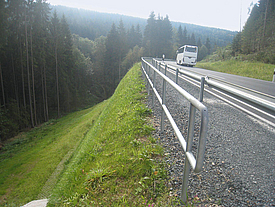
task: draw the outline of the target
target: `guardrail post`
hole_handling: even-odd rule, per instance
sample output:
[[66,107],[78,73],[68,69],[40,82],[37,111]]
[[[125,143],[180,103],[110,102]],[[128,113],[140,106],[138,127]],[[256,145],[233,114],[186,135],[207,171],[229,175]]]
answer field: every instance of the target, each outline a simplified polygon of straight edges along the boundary
[[[191,152],[192,151],[193,137],[194,133],[195,115],[196,108],[190,103],[189,119],[188,128],[187,143],[186,152]],[[187,199],[187,195],[188,181],[190,170],[190,164],[187,158],[187,156],[185,152],[185,161],[184,168],[183,181],[181,194],[181,198],[182,202],[186,203]]]
[[[165,105],[166,103],[166,82],[163,78],[163,82],[162,95],[162,105]],[[161,132],[165,131],[164,130],[164,121],[165,113],[162,107],[161,122]],[[167,64],[166,66],[165,64],[165,76],[166,74]]]
[[[148,88],[147,86],[148,95],[149,97],[150,93],[150,85],[148,80],[148,86],[147,84]],[[149,69],[148,67],[148,75],[150,78],[150,74],[151,66],[148,65]]]
[[200,90],[199,101],[202,102],[203,100],[204,86],[205,81],[205,77],[201,77],[201,85]]
[[[153,76],[153,90],[155,87],[155,85],[156,73],[154,69]],[[152,105],[154,108],[154,104],[155,98],[154,94],[152,91]]]
[[[145,71],[146,69],[145,70],[146,65],[142,60],[142,68],[144,68]],[[142,69],[142,73],[144,79],[145,79],[145,75]],[[146,80],[146,82],[147,82],[147,81]]]
[[160,71],[160,64],[157,63],[158,68],[157,66],[156,68]]
[[[167,80],[163,79],[162,92],[162,105],[165,105],[166,103],[166,81]],[[164,130],[164,123],[165,113],[163,109],[163,108],[162,106],[161,121],[161,132],[165,131]]]
[[275,68],[274,71],[273,78],[272,82],[275,82]]
[[178,84],[178,79],[179,69],[177,67],[176,72],[176,84]]

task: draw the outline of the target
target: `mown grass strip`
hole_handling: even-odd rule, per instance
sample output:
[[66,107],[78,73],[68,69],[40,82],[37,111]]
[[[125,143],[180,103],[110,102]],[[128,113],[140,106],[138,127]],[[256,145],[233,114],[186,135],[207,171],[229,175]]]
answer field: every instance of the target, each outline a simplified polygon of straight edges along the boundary
[[[0,206],[19,206],[29,202],[29,201],[37,199],[40,193],[40,197],[47,196],[53,188],[58,176],[58,172],[55,177],[51,177],[52,181],[48,188],[47,192],[42,193],[41,191],[59,164],[69,152],[75,149],[84,137],[87,132],[92,126],[104,107],[104,104],[100,104],[95,107],[77,112],[71,114],[58,120],[53,120],[40,127],[34,129],[29,132],[21,134],[12,141],[8,143],[1,149],[0,160]],[[66,159],[68,163],[71,156],[66,156]]]
[[247,77],[269,81],[272,81],[275,65],[262,63],[258,62],[252,62],[236,60],[224,60],[226,61],[208,62],[204,62],[202,61],[197,63],[196,67],[207,69],[220,72],[237,75]]
[[93,127],[87,134],[85,138],[68,164],[59,182],[54,190],[49,202],[49,206],[144,206],[150,204],[162,202],[164,196],[166,172],[162,163],[158,159],[162,154],[162,149],[150,135],[153,128],[150,126],[148,116],[151,116],[151,110],[146,107],[144,103],[146,96],[144,84],[141,78],[140,63],[131,69],[120,83],[114,94],[107,102],[106,106],[100,116],[95,122]]

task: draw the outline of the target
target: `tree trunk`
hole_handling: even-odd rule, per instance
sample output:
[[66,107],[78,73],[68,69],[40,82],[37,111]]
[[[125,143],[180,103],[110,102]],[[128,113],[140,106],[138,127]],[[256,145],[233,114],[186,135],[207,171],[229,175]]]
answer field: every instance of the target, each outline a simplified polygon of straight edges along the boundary
[[24,75],[23,59],[22,49],[21,40],[21,36],[20,39],[20,56],[21,68],[22,84],[23,101],[24,110],[25,108],[26,110],[26,103],[25,90]]
[[265,15],[263,29],[262,45],[262,49],[266,48],[265,47],[265,33],[266,27],[267,13],[268,8],[269,0],[267,0],[266,3]]
[[0,61],[0,77],[1,83],[2,91],[3,105],[5,109],[6,107],[5,98],[4,87],[2,74],[1,63]]
[[42,100],[43,104],[42,102],[43,107],[44,119],[45,123],[47,121],[46,116],[46,111],[45,100],[45,96],[44,81],[43,73],[43,69],[41,66],[41,72],[40,70],[41,74],[41,84],[42,98],[43,102]]
[[25,9],[25,28],[26,44],[26,54],[27,68],[27,72],[28,84],[29,100],[30,110],[31,126],[34,127],[33,112],[32,106],[31,91],[30,79],[29,68],[29,58],[28,51],[29,53],[28,48],[28,37],[27,24],[26,11],[26,7]]
[[48,107],[47,92],[47,86],[46,81],[47,83],[46,78],[46,73],[45,62],[44,65],[44,83],[45,97],[45,103],[46,117],[46,121],[50,120],[49,119],[48,111]]
[[14,65],[14,61],[13,54],[11,58],[12,58],[12,66],[13,76],[14,88],[15,96],[17,104],[17,109],[19,114],[19,109],[20,111],[19,107],[19,103],[18,92],[18,88],[16,82],[15,69]]
[[58,77],[59,79],[58,74],[58,65],[57,50],[57,40],[56,38],[55,47],[55,53],[56,69],[56,82],[57,98],[57,105],[58,115],[58,119],[60,116],[60,112],[59,97],[59,84]]
[[30,36],[31,46],[30,44],[31,50],[31,63],[32,67],[31,65],[32,71],[32,80],[33,96],[33,100],[34,112],[34,116],[35,126],[37,126],[37,120],[36,105],[35,87],[34,76],[34,68],[33,53],[32,35],[32,27],[31,25],[30,32]]

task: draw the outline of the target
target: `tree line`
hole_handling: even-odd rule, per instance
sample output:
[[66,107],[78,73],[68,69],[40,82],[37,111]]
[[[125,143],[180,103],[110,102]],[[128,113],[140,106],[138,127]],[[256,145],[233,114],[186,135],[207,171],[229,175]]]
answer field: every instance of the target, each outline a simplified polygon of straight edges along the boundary
[[212,52],[211,47],[210,40],[207,36],[205,44],[203,44],[200,37],[197,40],[194,33],[189,34],[185,26],[183,30],[180,24],[178,28],[175,32],[167,15],[165,18],[160,16],[156,17],[153,11],[149,17],[144,32],[143,47],[144,45],[146,56],[155,57],[161,57],[164,53],[167,58],[175,58],[176,51],[179,47],[187,44],[190,45],[197,45],[199,48],[199,60],[201,60],[205,57]]
[[[123,20],[124,26],[127,32],[133,25],[139,24],[142,35],[144,32],[148,19],[145,19],[116,14],[101,13],[99,12],[87,10],[82,9],[70,8],[63,6],[53,6],[54,9],[56,9],[60,16],[64,13],[67,19],[71,32],[85,38],[89,38],[90,40],[94,40],[101,36],[106,36],[112,27],[112,23],[119,25],[120,20]],[[192,24],[176,22],[171,21],[173,37],[173,44],[176,40],[177,36],[177,31],[180,25],[184,29],[188,30],[187,38],[191,38],[193,32],[197,43],[200,38],[202,44],[205,44],[208,37],[211,47],[211,53],[217,47],[223,47],[232,42],[233,39],[237,32],[222,29],[206,27]],[[155,19],[162,18],[158,14]]]
[[107,36],[100,36],[93,41],[71,33],[68,23],[64,15],[58,15],[56,11],[52,12],[49,4],[44,0],[0,0],[0,29],[2,33],[0,39],[0,142],[14,135],[23,129],[37,126],[53,118],[57,118],[72,111],[95,104],[111,96],[119,82],[133,63],[139,61],[143,53],[142,42],[142,34],[138,24],[126,31],[122,20],[117,27],[114,23]]
[[[119,82],[134,63],[140,61],[141,56],[161,57],[163,53],[169,58],[174,58],[177,47],[186,44],[201,44],[200,38],[196,41],[195,34],[190,35],[185,28],[181,35],[181,26],[176,33],[167,15],[165,18],[159,16],[156,18],[154,12],[150,14],[143,33],[139,24],[126,28],[122,20],[116,25],[114,22],[106,36],[101,35],[92,40],[82,37],[78,34],[72,34],[65,15],[58,14],[56,10],[52,11],[46,0],[0,0],[0,28],[2,32],[0,39],[0,130],[0,139],[4,140],[14,135],[23,129],[37,126],[53,118],[57,118],[72,111],[95,104],[111,96]],[[211,50],[206,41],[204,46],[207,54]]]
[[0,49],[0,70],[1,96],[0,122],[1,140],[5,139],[9,136],[16,134],[19,130],[28,127],[34,127],[54,117],[60,117],[62,113],[67,113],[85,105],[93,98],[88,92],[92,75],[91,61],[82,54],[73,44],[72,36],[64,15],[60,20],[56,12],[51,16],[49,5],[46,1],[42,0],[32,1],[34,0],[0,0],[0,27],[1,32]]
[[275,30],[275,0],[260,0],[257,4],[251,5],[252,9],[249,17],[242,31],[237,34],[233,40],[232,45],[232,52],[235,57],[241,54],[249,55],[252,60],[261,61],[269,63],[275,64],[275,34],[274,36]]

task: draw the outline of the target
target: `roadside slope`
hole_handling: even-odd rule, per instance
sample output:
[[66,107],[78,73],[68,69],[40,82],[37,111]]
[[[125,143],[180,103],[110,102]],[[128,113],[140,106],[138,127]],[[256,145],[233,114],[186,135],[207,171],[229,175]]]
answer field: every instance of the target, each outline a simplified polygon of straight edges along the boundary
[[88,109],[72,113],[58,120],[52,120],[26,133],[22,133],[16,137],[11,142],[6,144],[1,150],[0,157],[0,206],[19,206],[33,200],[45,198],[49,195],[55,184],[60,173],[64,167],[64,163],[68,162],[73,152],[81,142],[88,130],[92,127],[94,120],[96,120],[104,107],[104,103]]
[[114,94],[109,100],[105,101],[107,104],[100,116],[95,122],[93,127],[87,134],[68,165],[67,166],[49,201],[49,206],[119,206],[129,205],[132,206],[144,206],[147,199],[150,203],[158,202],[159,197],[163,192],[165,188],[165,181],[166,173],[162,164],[155,161],[162,155],[162,148],[155,144],[155,140],[150,135],[153,128],[148,124],[151,111],[145,105],[146,91],[141,77],[140,64],[136,64],[127,74],[120,83]]
[[150,109],[145,105],[147,93],[141,75],[140,64],[136,64],[127,74],[120,83],[112,97],[92,108],[70,114],[58,120],[51,121],[38,128],[22,134],[12,142],[4,147],[0,155],[0,206],[21,206],[31,201],[41,199],[49,199],[48,206],[142,206],[155,203],[160,206],[169,199],[166,193],[166,176],[165,165],[161,160],[163,150],[151,136],[151,132],[154,130],[150,123],[152,118]]

